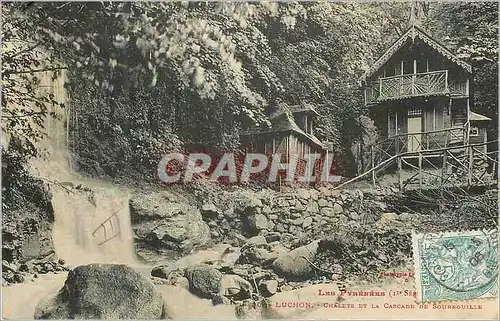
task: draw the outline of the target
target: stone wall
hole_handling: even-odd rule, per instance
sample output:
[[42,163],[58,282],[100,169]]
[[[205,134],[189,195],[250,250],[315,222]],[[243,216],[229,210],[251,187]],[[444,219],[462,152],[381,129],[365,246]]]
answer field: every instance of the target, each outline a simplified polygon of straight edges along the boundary
[[396,192],[390,188],[365,191],[359,189],[338,191],[326,188],[312,189],[300,188],[296,189],[288,188],[280,192],[269,189],[259,191],[243,190],[238,190],[231,192],[223,192],[217,197],[206,197],[201,206],[201,213],[210,228],[212,237],[219,242],[239,243],[239,234],[245,238],[257,235],[269,236],[273,238],[294,238],[288,243],[299,243],[318,238],[326,232],[325,225],[331,230],[342,225],[360,226],[366,222],[373,222],[379,219],[382,214],[388,210],[388,206],[382,201],[384,197]]

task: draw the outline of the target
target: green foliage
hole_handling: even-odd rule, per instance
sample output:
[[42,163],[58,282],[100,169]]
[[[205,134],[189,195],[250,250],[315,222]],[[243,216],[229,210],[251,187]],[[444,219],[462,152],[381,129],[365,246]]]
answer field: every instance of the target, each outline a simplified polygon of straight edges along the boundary
[[[410,3],[395,3],[261,2],[63,2],[31,3],[8,3],[4,12],[4,39],[11,43],[2,80],[6,87],[4,116],[11,117],[4,130],[28,140],[28,154],[34,155],[34,145],[43,134],[43,124],[49,105],[57,102],[30,89],[37,87],[37,79],[31,76],[33,69],[57,70],[63,66],[69,70],[71,105],[71,146],[81,170],[92,174],[113,176],[136,172],[139,177],[149,176],[163,153],[186,150],[232,151],[239,149],[239,129],[252,125],[269,123],[264,110],[278,100],[294,105],[304,102],[316,104],[320,113],[315,134],[321,139],[332,143],[340,165],[348,173],[348,165],[353,163],[351,147],[367,133],[362,120],[366,113],[359,84],[364,72],[383,50],[404,31],[410,18]],[[438,3],[416,2],[414,18],[421,21],[442,40],[447,36],[462,57],[475,64],[477,89],[475,95],[475,109],[492,117],[497,97],[496,82],[497,22],[496,7],[490,3]],[[43,55],[27,49],[42,48]],[[17,46],[16,38],[25,43]]]
[[2,40],[2,113],[3,120],[2,129],[7,138],[21,139],[24,144],[12,144],[13,148],[19,148],[14,153],[19,154],[24,158],[35,156],[39,153],[35,145],[44,135],[43,124],[51,106],[60,104],[54,98],[53,94],[43,90],[44,81],[43,77],[51,71],[53,81],[62,67],[54,62],[53,58],[46,52],[38,49],[40,43],[32,37],[37,28],[30,22],[22,11],[18,10],[11,4],[4,4],[2,12],[3,27]]
[[14,152],[8,152],[2,149],[2,210],[4,218],[14,211],[21,209],[39,209],[46,215],[49,221],[53,221],[53,211],[50,199],[51,195],[41,180],[33,178],[26,169],[25,162],[25,155],[20,152],[23,149],[18,145],[23,144],[19,138],[13,138],[12,143]]
[[474,76],[473,98],[474,102],[473,110],[493,118],[490,127],[493,139],[497,137],[498,125],[498,2],[457,2],[455,3],[443,3],[436,6],[429,15],[428,24],[439,38],[447,45],[456,51],[460,57],[468,62],[473,66]]

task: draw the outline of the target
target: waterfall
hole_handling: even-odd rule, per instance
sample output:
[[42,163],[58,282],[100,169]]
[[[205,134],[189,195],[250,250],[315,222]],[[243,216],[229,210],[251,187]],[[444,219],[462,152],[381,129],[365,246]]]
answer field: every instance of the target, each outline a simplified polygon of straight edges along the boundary
[[57,256],[64,259],[69,265],[76,265],[90,263],[125,263],[132,264],[137,263],[134,249],[128,202],[130,197],[130,192],[125,188],[103,181],[84,178],[71,170],[71,157],[68,146],[69,109],[71,105],[64,87],[65,79],[64,71],[53,81],[53,72],[45,72],[37,75],[41,80],[41,87],[53,94],[56,101],[64,103],[64,108],[57,105],[51,107],[49,111],[57,114],[58,120],[49,115],[45,122],[46,138],[39,142],[39,147],[47,152],[44,156],[31,161],[31,169],[33,174],[47,182],[53,195],[52,200],[54,211],[55,221],[53,227],[53,241]]

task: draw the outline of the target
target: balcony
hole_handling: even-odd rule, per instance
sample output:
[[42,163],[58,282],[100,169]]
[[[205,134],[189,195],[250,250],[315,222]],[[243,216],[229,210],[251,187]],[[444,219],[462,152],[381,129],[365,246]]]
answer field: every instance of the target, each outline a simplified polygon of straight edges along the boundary
[[380,78],[375,82],[368,85],[365,89],[365,103],[368,104],[388,100],[423,96],[444,95],[450,94],[457,95],[466,95],[466,88],[465,83],[457,83],[448,79],[448,70],[442,70],[423,73],[409,74]]

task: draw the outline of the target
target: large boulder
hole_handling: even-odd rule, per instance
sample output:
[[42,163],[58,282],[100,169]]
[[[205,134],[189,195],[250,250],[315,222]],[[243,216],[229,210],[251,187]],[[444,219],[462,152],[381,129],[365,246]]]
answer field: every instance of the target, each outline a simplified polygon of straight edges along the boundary
[[318,249],[318,240],[308,245],[299,247],[278,257],[273,263],[273,270],[280,276],[293,280],[304,280],[311,276],[314,272],[314,267],[310,264],[313,261]]
[[91,265],[80,266],[69,272],[68,276],[64,285],[55,296],[43,299],[37,305],[34,315],[34,319],[160,319],[166,317],[164,310],[164,304],[161,294],[157,292],[153,284],[146,278],[131,268],[124,265],[102,264],[89,264]]
[[199,264],[192,266],[188,267],[185,272],[185,276],[189,282],[189,288],[190,292],[202,298],[207,298],[212,299],[219,294],[220,289],[221,281],[223,274],[212,266],[207,264]]
[[130,210],[132,226],[136,237],[136,245],[140,251],[143,248],[150,248],[160,252],[166,251],[173,254],[188,254],[191,250],[205,247],[210,240],[210,231],[208,226],[203,220],[200,212],[197,208],[186,203],[181,203],[177,201],[167,193],[151,193],[151,194],[135,196],[130,201]]

